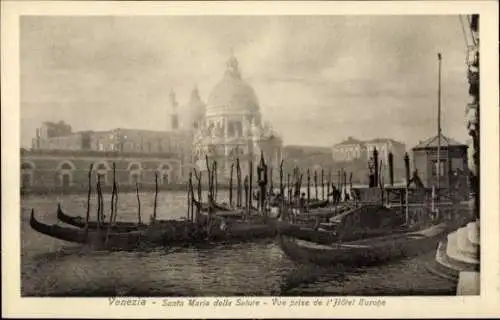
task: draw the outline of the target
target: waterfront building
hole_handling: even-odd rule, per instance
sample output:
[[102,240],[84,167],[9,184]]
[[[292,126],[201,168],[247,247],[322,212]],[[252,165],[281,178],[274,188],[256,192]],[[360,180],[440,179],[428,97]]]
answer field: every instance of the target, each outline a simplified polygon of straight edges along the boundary
[[[455,187],[458,183],[467,184],[468,160],[468,146],[453,139],[440,135],[440,158],[438,163],[438,135],[421,142],[412,149],[413,153],[413,164],[419,175],[423,183],[427,187],[431,187],[437,183],[437,173],[440,172],[440,187],[445,188]],[[438,165],[440,166],[438,171]]]
[[363,160],[368,161],[373,154],[373,150],[376,148],[378,152],[380,160],[387,162],[389,152],[393,153],[394,159],[403,159],[406,151],[406,147],[405,144],[392,139],[378,138],[366,141],[359,140],[349,136],[346,140],[333,146],[332,151],[333,160],[337,162],[347,162],[357,160]]
[[[364,181],[367,179],[367,171],[368,163],[373,155],[375,147],[378,152],[378,158],[382,163],[386,169],[388,165],[388,157],[389,153],[393,153],[394,175],[395,182],[404,179],[404,157],[406,150],[405,144],[392,139],[382,138],[376,138],[371,140],[363,141],[349,136],[346,140],[333,146],[332,151],[332,157],[337,166],[353,172],[357,180]],[[384,170],[382,173],[385,178],[384,183],[388,183],[388,170]]]
[[142,187],[151,187],[155,185],[155,172],[158,172],[158,184],[163,187],[185,182],[181,178],[182,160],[178,154],[166,153],[150,153],[80,150],[53,150],[35,149],[31,150],[21,149],[21,190],[25,192],[48,192],[52,191],[87,190],[90,165],[93,164],[93,169],[91,175],[92,182],[95,186],[98,176],[104,189],[109,189],[113,182],[113,163],[115,166],[116,180],[121,190],[131,187],[135,188],[136,182]]
[[332,151],[333,160],[337,162],[347,162],[357,160],[362,158],[366,158],[366,150],[363,141],[356,139],[352,137],[348,137],[346,140],[333,146]]

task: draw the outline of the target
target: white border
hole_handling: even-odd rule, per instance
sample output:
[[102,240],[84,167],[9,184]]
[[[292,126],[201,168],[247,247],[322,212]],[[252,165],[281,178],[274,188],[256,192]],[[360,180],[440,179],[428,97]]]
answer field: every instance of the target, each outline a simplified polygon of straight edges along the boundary
[[[362,318],[369,317],[470,317],[477,318],[500,315],[499,204],[498,180],[499,176],[498,104],[498,3],[494,1],[461,1],[313,2],[121,2],[53,2],[1,1],[2,67],[2,113],[1,117],[2,133],[2,315],[9,317],[71,317],[176,318],[293,317],[311,318],[354,317]],[[110,307],[107,299],[85,298],[65,298],[64,302],[55,298],[20,298],[20,266],[19,171],[10,169],[19,167],[20,156],[19,151],[19,105],[19,15],[232,15],[236,14],[255,15],[343,15],[354,14],[365,15],[388,14],[465,14],[480,13],[481,69],[481,169],[483,176],[481,181],[482,243],[481,297],[387,297],[385,307],[343,308],[320,307],[284,308],[272,307],[271,298],[259,298],[268,301],[267,306],[260,307],[214,308],[210,307],[200,308],[162,308],[160,298],[154,306],[149,299],[147,307]],[[281,298],[289,301],[293,298]]]

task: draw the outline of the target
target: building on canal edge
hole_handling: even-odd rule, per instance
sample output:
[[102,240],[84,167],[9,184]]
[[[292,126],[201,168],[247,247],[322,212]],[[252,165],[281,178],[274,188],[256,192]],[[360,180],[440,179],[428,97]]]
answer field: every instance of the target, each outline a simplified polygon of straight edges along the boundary
[[263,151],[269,166],[278,167],[283,157],[283,143],[281,138],[261,116],[258,98],[252,87],[242,79],[237,59],[232,57],[226,62],[226,69],[222,78],[213,89],[206,105],[201,99],[197,88],[193,89],[189,102],[185,106],[179,107],[174,90],[169,93],[169,112],[166,119],[166,130],[162,131],[127,129],[121,128],[105,131],[87,131],[73,132],[71,126],[61,121],[57,123],[46,122],[37,130],[30,149],[21,149],[21,186],[24,191],[57,189],[62,190],[82,188],[88,184],[88,171],[91,163],[95,164],[93,176],[101,175],[105,185],[110,183],[110,171],[114,162],[119,185],[134,186],[137,181],[143,185],[154,185],[154,171],[159,171],[160,185],[185,183],[188,174],[193,167],[203,171],[206,167],[205,155],[218,162],[218,178],[222,180],[228,177],[231,164],[237,158],[241,160],[242,175],[248,174],[248,164],[251,159],[255,168]]
[[440,158],[439,156],[440,167],[438,171],[438,139],[437,135],[421,142],[412,148],[413,154],[413,161],[414,167],[417,171],[421,180],[426,187],[431,187],[437,183],[437,173],[439,170],[440,176],[440,185],[444,188],[453,188],[458,185],[467,185],[468,159],[467,146],[443,135],[440,138]]

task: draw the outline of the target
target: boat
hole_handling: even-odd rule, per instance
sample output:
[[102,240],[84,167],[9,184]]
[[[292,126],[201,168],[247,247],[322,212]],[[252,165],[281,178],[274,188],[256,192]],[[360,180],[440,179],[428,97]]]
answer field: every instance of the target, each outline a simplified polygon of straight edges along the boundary
[[398,234],[386,235],[378,237],[371,237],[359,240],[339,242],[332,244],[321,244],[310,241],[303,240],[283,234],[279,234],[279,243],[282,250],[291,259],[323,266],[350,265],[361,266],[374,264],[398,258],[414,256],[420,253],[432,251],[436,246],[440,239],[446,236],[446,233],[449,229],[449,223],[441,223],[432,225],[417,231],[412,231]]
[[248,221],[237,221],[226,219],[215,219],[210,223],[210,233],[204,225],[186,221],[169,220],[151,225],[142,230],[133,230],[128,232],[109,230],[103,228],[86,230],[79,227],[65,227],[55,224],[49,225],[37,220],[32,209],[30,220],[30,225],[35,231],[59,240],[75,243],[89,245],[102,249],[113,250],[132,250],[146,247],[165,246],[189,246],[216,242],[239,241],[250,241],[257,238],[274,237],[276,233],[275,226],[264,219],[248,219]]
[[118,249],[122,250],[138,248],[146,244],[152,244],[156,245],[162,243],[164,236],[162,231],[158,229],[154,230],[138,230],[127,232],[116,232],[112,231],[108,232],[104,229],[92,230],[88,230],[88,233],[85,229],[70,227],[63,227],[55,224],[49,225],[39,221],[35,217],[34,209],[32,209],[30,219],[30,226],[36,231],[43,234],[61,240],[81,244],[87,244],[103,246],[107,249]]
[[[71,216],[64,213],[62,209],[60,204],[58,204],[57,213],[57,217],[61,222],[77,227],[82,228],[86,228],[86,221],[84,217],[78,216]],[[114,223],[111,227],[111,231],[118,231],[125,232],[143,229],[146,229],[149,225],[142,223],[125,222],[119,221]],[[102,222],[99,224],[95,221],[88,221],[88,228],[93,230],[99,227],[105,230],[108,228],[109,222]]]
[[[114,232],[127,232],[139,230],[144,230],[150,228],[151,224],[128,222],[118,221],[113,223],[109,229]],[[84,218],[80,216],[72,216],[68,215],[64,212],[58,203],[57,216],[58,220],[69,225],[80,228],[86,228],[86,223]],[[185,220],[173,220],[175,219],[164,220],[160,219],[155,221],[155,225],[165,228],[168,224],[177,227],[182,226],[191,223]],[[95,230],[99,228],[103,230],[107,230],[110,223],[104,221],[99,224],[95,221],[89,221],[89,226],[87,227],[91,230]]]

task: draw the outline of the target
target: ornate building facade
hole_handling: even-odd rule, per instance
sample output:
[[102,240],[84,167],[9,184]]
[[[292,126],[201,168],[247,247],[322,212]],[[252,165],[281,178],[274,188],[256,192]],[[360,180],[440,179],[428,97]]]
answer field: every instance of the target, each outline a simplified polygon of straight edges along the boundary
[[195,116],[191,120],[195,129],[193,145],[193,162],[201,169],[205,169],[205,154],[211,159],[218,161],[218,168],[224,177],[229,177],[231,164],[239,157],[243,175],[248,172],[249,161],[253,161],[256,167],[262,151],[269,166],[277,167],[283,156],[283,145],[282,140],[272,128],[270,124],[263,121],[260,110],[258,98],[252,87],[243,80],[239,68],[237,59],[232,57],[227,61],[225,73],[222,78],[213,89],[203,113],[199,102],[192,102],[195,106]]

